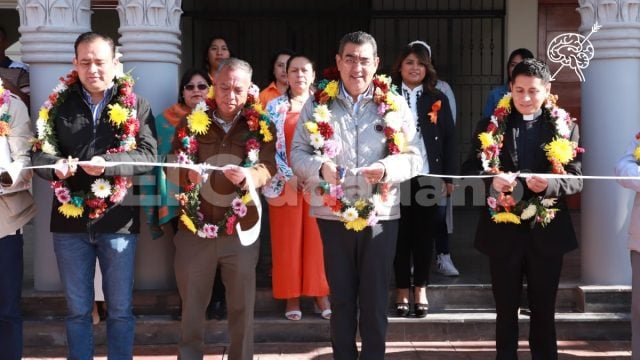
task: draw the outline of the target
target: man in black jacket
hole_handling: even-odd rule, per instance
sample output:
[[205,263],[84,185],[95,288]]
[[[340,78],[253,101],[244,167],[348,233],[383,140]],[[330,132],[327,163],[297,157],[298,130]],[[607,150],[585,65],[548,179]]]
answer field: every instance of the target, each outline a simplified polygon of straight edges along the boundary
[[[557,349],[555,327],[555,303],[564,253],[577,248],[577,240],[564,197],[582,190],[582,180],[571,175],[581,175],[581,160],[578,128],[563,110],[555,106],[555,98],[550,95],[550,71],[546,64],[536,59],[527,59],[515,66],[512,74],[511,95],[501,99],[493,117],[481,120],[472,142],[471,153],[463,165],[463,173],[468,174],[488,173],[497,175],[487,182],[489,195],[487,199],[488,209],[480,218],[476,233],[475,247],[489,257],[493,293],[496,306],[496,341],[497,359],[517,359],[518,335],[518,314],[524,277],[526,278],[528,303],[531,311],[530,320],[529,343],[532,359],[557,360]],[[509,176],[518,172],[533,174],[520,181]],[[544,173],[565,174],[564,178],[545,178]],[[562,161],[557,161],[560,154],[564,155]]]
[[97,256],[101,267],[108,315],[107,323],[108,359],[132,359],[135,320],[132,313],[132,296],[136,242],[139,229],[139,211],[137,207],[124,205],[123,200],[131,185],[130,177],[149,171],[150,167],[128,165],[106,166],[111,162],[153,162],[156,154],[154,119],[148,102],[132,93],[132,80],[127,76],[115,77],[117,61],[113,39],[90,31],[79,36],[75,43],[74,73],[69,75],[63,85],[57,88],[40,111],[38,122],[38,142],[32,156],[33,165],[55,165],[55,169],[39,169],[36,174],[52,182],[54,193],[50,227],[53,234],[54,247],[69,312],[66,323],[69,358],[88,359],[93,357],[92,320],[91,316],[94,297],[93,280]]

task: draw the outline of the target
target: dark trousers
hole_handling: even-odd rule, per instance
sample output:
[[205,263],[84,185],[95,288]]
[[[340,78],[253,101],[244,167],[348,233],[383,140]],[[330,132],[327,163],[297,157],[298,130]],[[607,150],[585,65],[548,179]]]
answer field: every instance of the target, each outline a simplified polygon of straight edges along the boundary
[[[398,226],[398,220],[382,221],[372,227],[368,227],[359,232],[347,230],[342,222],[317,219],[322,239],[326,273],[331,292],[330,296],[332,313],[330,324],[330,329],[334,359],[339,360],[346,359],[350,360],[359,359],[356,344],[356,333],[359,326],[362,345],[360,360],[384,359],[387,321],[388,294]],[[358,309],[361,313],[358,320]]]
[[[552,257],[544,257],[537,254],[524,245],[515,252],[504,258],[490,257],[490,266],[492,281],[492,288],[497,311],[496,330],[496,348],[498,360],[517,359],[518,335],[518,313],[523,285],[523,277],[526,277],[527,287],[527,297],[531,314],[530,319],[529,344],[533,360],[552,360],[557,359],[557,348],[555,326],[555,308],[556,296],[563,259],[563,255]],[[513,241],[528,241],[524,238]]]
[[22,321],[20,307],[21,294],[23,274],[23,238],[21,234],[15,234],[0,238],[0,359],[5,360],[21,359],[22,353],[23,337],[22,332]]
[[449,236],[447,224],[446,220],[447,214],[447,205],[438,205],[434,217],[434,234],[436,254],[450,254],[449,243]]
[[[434,239],[434,221],[437,208],[437,197],[432,196],[435,192],[434,186],[428,184],[428,177],[416,177],[401,184],[401,215],[394,266],[396,288],[405,289],[411,287],[411,270],[413,264],[413,285],[417,287],[426,287],[429,283],[429,272],[433,255]],[[405,195],[410,193],[410,198]]]

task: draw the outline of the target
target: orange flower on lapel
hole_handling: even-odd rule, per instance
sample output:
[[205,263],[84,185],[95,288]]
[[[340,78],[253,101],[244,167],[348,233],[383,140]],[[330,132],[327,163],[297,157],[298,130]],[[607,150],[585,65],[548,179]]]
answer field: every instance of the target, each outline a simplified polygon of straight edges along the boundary
[[432,111],[428,113],[428,115],[430,118],[431,123],[436,124],[437,124],[438,116],[438,112],[441,108],[441,100],[437,100],[434,104],[433,102],[431,109]]

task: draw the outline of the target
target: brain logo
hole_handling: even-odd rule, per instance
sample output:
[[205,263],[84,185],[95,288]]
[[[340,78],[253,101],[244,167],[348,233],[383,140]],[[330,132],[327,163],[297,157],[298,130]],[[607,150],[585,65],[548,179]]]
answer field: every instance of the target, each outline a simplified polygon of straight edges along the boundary
[[592,31],[586,36],[573,33],[566,33],[556,36],[550,43],[547,49],[547,58],[552,62],[561,64],[561,67],[552,75],[552,80],[555,80],[555,76],[565,67],[569,67],[574,71],[581,82],[586,81],[582,70],[588,67],[590,61],[593,57],[595,53],[593,45],[588,39],[591,35],[599,30],[601,26],[596,23],[592,28]]

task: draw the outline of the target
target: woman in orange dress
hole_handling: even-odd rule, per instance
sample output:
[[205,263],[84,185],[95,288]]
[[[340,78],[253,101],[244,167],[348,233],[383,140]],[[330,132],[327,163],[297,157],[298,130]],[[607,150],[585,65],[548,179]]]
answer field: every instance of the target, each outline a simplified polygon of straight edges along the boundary
[[277,299],[286,299],[285,317],[290,320],[300,320],[302,316],[300,308],[300,296],[315,296],[315,309],[324,319],[329,319],[331,315],[330,305],[328,299],[329,289],[325,274],[322,243],[316,220],[309,216],[309,206],[308,199],[289,166],[289,152],[291,148],[291,142],[301,109],[312,94],[311,89],[315,76],[312,62],[306,57],[301,55],[292,55],[287,62],[286,69],[289,86],[284,95],[276,98],[267,104],[266,110],[277,129],[276,156],[278,171],[269,185],[262,189],[269,202],[273,270],[272,277],[273,296]]
[[286,49],[282,49],[275,53],[270,60],[269,85],[260,92],[259,97],[261,103],[264,107],[272,100],[279,96],[282,96],[287,90],[289,86],[288,83],[288,77],[286,67],[288,60],[293,53],[293,51]]

